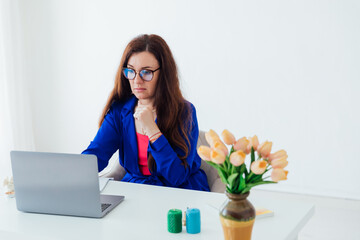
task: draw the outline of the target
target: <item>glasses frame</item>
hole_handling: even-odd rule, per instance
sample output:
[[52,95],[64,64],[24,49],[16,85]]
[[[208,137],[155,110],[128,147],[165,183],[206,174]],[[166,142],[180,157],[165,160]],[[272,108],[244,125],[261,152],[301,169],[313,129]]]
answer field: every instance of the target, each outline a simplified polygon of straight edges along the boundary
[[[154,76],[154,72],[158,71],[158,70],[162,68],[160,67],[154,70],[146,69],[142,69],[138,72],[134,69],[132,68],[124,67],[122,70],[122,72],[125,78],[129,80],[134,80],[136,78],[137,74],[139,74],[140,78],[144,81],[149,82],[153,79]],[[142,71],[144,70],[152,72],[152,78],[149,80],[145,80],[140,73]],[[127,78],[124,71],[127,69],[129,69],[134,71],[135,73],[135,75],[133,79],[129,79],[128,76]]]

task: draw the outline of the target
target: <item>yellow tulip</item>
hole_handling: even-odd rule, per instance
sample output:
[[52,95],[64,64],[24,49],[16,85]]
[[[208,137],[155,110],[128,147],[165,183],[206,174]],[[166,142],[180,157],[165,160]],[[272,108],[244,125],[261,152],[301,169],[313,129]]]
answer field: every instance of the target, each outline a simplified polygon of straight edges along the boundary
[[231,132],[226,129],[224,130],[223,131],[221,135],[224,141],[227,145],[233,145],[235,142],[236,141],[234,136]]
[[220,140],[219,136],[218,135],[214,130],[210,129],[209,131],[205,133],[205,136],[206,140],[211,147],[215,146],[214,145],[214,141],[219,140]]
[[268,158],[268,157],[270,154],[272,146],[272,142],[266,141],[265,142],[258,146],[257,150],[258,154],[260,154],[263,159]]
[[211,161],[215,163],[220,164],[224,163],[226,156],[224,153],[221,149],[219,149],[215,148],[211,150],[210,155]]
[[267,162],[263,160],[256,160],[258,161],[254,161],[251,165],[251,171],[255,174],[259,175],[265,172],[265,171],[267,167]]
[[220,140],[215,140],[213,144],[213,148],[221,149],[225,155],[228,155],[228,149],[224,143]]
[[246,156],[246,155],[243,151],[239,150],[234,152],[230,155],[230,162],[235,166],[239,166],[243,164],[245,160]]
[[210,155],[211,149],[209,147],[205,146],[203,146],[203,145],[199,147],[197,151],[199,156],[200,156],[200,158],[204,160],[208,161],[212,160],[210,159]]
[[238,151],[239,150],[243,151],[245,154],[249,154],[250,151],[247,148],[247,147],[249,144],[249,140],[245,137],[239,139],[235,142],[234,146],[234,150]]
[[251,147],[253,147],[255,151],[257,150],[259,143],[258,138],[255,134],[254,136],[249,138],[249,143],[247,147],[247,149],[250,153],[251,150]]
[[272,167],[272,168],[276,169],[274,168],[285,168],[288,164],[288,160],[287,162],[286,158],[281,158],[279,159],[275,159],[270,162],[270,163]]
[[288,171],[281,168],[275,168],[277,169],[273,169],[271,175],[271,179],[275,182],[277,182],[283,180],[287,180]]
[[288,156],[285,150],[280,150],[276,152],[269,155],[268,160],[271,161],[279,159],[283,159],[283,158],[287,159]]

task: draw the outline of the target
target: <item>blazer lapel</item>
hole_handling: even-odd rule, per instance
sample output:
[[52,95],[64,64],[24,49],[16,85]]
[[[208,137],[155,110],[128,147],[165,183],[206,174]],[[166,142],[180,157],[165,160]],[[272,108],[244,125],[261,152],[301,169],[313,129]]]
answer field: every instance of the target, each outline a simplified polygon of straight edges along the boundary
[[122,121],[123,129],[124,137],[123,135],[124,151],[124,166],[127,171],[132,174],[141,175],[138,164],[138,151],[136,133],[134,120],[133,116],[134,112],[134,108],[136,104],[137,100],[134,95],[124,106],[122,112]]

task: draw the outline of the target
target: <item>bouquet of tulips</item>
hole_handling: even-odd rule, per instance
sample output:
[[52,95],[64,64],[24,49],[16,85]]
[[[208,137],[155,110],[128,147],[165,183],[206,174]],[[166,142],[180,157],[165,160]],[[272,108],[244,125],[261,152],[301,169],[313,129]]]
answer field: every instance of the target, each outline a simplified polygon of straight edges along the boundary
[[[216,131],[211,130],[205,134],[206,139],[210,146],[211,147],[203,146],[203,145],[198,148],[198,155],[217,170],[222,181],[226,186],[228,192],[235,194],[243,194],[249,192],[252,187],[263,184],[276,183],[281,180],[286,180],[288,172],[284,169],[288,164],[286,150],[280,150],[271,154],[272,142],[266,141],[260,144],[256,135],[249,138],[244,137],[236,140],[233,134],[227,130],[224,130],[221,135],[223,140],[222,142]],[[250,154],[250,169],[247,169],[245,162],[245,157]],[[230,152],[226,145],[231,146]],[[271,170],[271,174],[266,174]],[[271,178],[272,181],[266,179]]]

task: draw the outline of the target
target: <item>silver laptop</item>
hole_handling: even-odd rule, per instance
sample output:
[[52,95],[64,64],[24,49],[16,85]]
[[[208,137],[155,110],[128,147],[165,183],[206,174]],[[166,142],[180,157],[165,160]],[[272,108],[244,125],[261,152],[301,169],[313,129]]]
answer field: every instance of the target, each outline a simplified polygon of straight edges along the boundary
[[18,151],[11,151],[11,160],[17,209],[21,211],[28,212],[52,214],[65,215],[100,218],[104,216],[120,203],[124,198],[124,196],[105,195],[100,194],[98,172],[97,159],[96,155],[50,153]]

